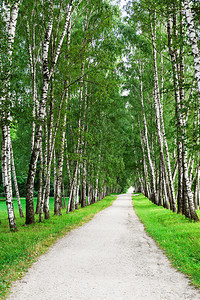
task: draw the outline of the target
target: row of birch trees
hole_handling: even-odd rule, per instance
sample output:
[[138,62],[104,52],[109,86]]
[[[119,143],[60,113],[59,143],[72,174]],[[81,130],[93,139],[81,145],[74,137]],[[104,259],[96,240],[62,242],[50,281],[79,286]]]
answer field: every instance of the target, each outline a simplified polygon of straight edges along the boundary
[[174,212],[181,213],[195,221],[200,221],[196,212],[200,204],[200,160],[199,133],[200,117],[199,113],[200,73],[199,32],[199,9],[198,2],[186,0],[168,1],[151,1],[141,0],[133,1],[127,5],[128,21],[121,29],[128,46],[125,51],[127,59],[127,63],[124,72],[127,78],[126,87],[129,91],[130,110],[133,118],[134,146],[133,144],[136,159],[135,166],[136,170],[134,182],[137,190],[142,192],[157,205],[162,205]]
[[[25,0],[1,1],[0,58],[1,77],[0,90],[1,157],[2,183],[7,206],[9,223],[12,230],[17,230],[13,201],[13,195],[14,187],[18,202],[20,216],[24,217],[20,201],[20,191],[18,183],[21,179],[26,203],[25,224],[31,224],[35,222],[35,213],[39,214],[39,221],[50,218],[49,207],[49,200],[50,194],[54,196],[54,215],[61,215],[61,208],[66,205],[62,201],[62,197],[67,195],[69,199],[66,212],[94,203],[112,192],[119,192],[127,183],[128,173],[125,166],[128,159],[127,151],[132,133],[129,113],[126,108],[126,99],[121,96],[121,77],[117,70],[121,60],[122,46],[116,39],[118,26],[119,10],[117,6],[111,5],[109,1],[97,0]],[[37,207],[34,211],[34,198],[37,194]]]

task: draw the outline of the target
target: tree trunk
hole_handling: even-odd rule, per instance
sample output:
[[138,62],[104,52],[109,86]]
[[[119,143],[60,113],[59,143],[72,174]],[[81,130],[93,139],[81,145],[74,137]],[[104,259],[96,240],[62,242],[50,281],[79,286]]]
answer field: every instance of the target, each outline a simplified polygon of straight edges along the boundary
[[197,81],[198,89],[199,95],[200,93],[200,55],[198,45],[197,32],[196,34],[195,28],[193,14],[192,16],[191,4],[190,0],[184,0],[184,6],[186,19],[188,27],[188,33],[192,50],[192,52],[194,60],[195,76]]
[[[35,33],[35,29],[36,25],[33,19],[31,19],[32,27],[32,38],[31,38],[30,34],[30,30],[29,21],[27,21],[27,25],[28,45],[30,66],[32,81],[32,89],[33,99],[32,97],[33,103],[33,115],[32,113],[33,119],[32,126],[31,145],[31,152],[32,152],[34,147],[35,133],[36,126],[35,122],[36,114],[36,109],[37,93],[36,74],[36,68],[40,52],[41,48],[41,43],[38,50],[38,53],[35,53],[36,49],[35,39],[36,39]],[[35,14],[34,8],[32,11],[32,16],[36,15]],[[32,39],[32,43],[31,42]]]
[[63,199],[63,203],[62,208],[66,208],[66,204],[65,195],[65,190],[64,183],[62,183],[62,191]]
[[34,146],[32,150],[31,158],[29,166],[26,188],[26,224],[31,224],[35,222],[34,215],[33,195],[34,187],[34,178],[35,178],[37,162],[40,150],[40,145],[42,141],[43,125],[45,119],[46,113],[46,103],[47,95],[49,84],[50,76],[49,78],[48,57],[49,47],[51,34],[53,25],[53,3],[51,3],[51,10],[50,17],[46,31],[45,36],[43,47],[43,53],[42,57],[43,61],[43,82],[41,100],[39,114],[38,119],[39,117],[39,124],[36,131],[35,136]]
[[94,202],[96,203],[98,200],[98,187],[99,181],[98,174],[96,180],[95,191]]
[[2,177],[7,206],[10,229],[14,231],[17,231],[15,220],[13,204],[12,193],[11,168],[11,156],[10,147],[11,143],[10,136],[10,124],[9,126],[11,120],[9,108],[10,110],[12,103],[11,104],[10,94],[9,87],[10,89],[10,71],[12,64],[13,44],[14,44],[18,14],[21,2],[20,0],[15,2],[11,6],[9,2],[4,3],[5,14],[3,15],[3,19],[5,16],[5,31],[7,35],[7,51],[6,55],[8,59],[9,66],[8,70],[4,75],[5,79],[3,91],[4,96],[0,98],[0,113],[2,137],[2,154],[1,152],[2,160],[1,162],[2,166]]
[[43,209],[45,217],[45,219],[49,219],[49,196],[50,180],[49,169],[51,169],[51,166],[48,165],[51,164],[50,159],[50,154],[52,143],[52,131],[53,125],[51,121],[50,120],[49,130],[50,134],[48,134],[48,131],[47,124],[45,124],[44,145],[44,179],[43,198]]
[[92,185],[88,184],[88,192],[87,196],[88,194],[87,199],[87,205],[90,205],[91,203],[91,186]]
[[3,127],[2,125],[2,145],[1,156],[2,172],[2,176],[4,189],[8,214],[10,229],[14,231],[18,231],[17,230],[15,219],[13,203],[12,194],[11,176],[10,171],[11,173],[10,162],[10,140],[8,126],[4,125]]
[[146,119],[144,107],[143,94],[143,89],[142,72],[141,67],[139,67],[140,77],[140,88],[141,92],[140,96],[142,109],[144,126],[145,132],[144,139],[147,151],[147,153],[150,169],[152,180],[152,188],[153,188],[151,197],[149,198],[156,204],[158,204],[158,199],[156,187],[156,179],[155,172],[151,156],[148,137],[148,132]]
[[75,208],[75,201],[77,185],[77,179],[78,171],[78,167],[79,165],[77,160],[75,168],[74,175],[70,191],[69,202],[68,201],[67,213],[69,213],[69,211],[73,211]]
[[38,192],[37,199],[36,214],[39,214],[40,207],[42,199],[42,190],[43,174],[43,155],[42,148],[42,144],[41,142],[40,151],[40,162],[39,173],[39,177]]
[[10,150],[11,156],[12,168],[13,178],[15,189],[18,205],[20,217],[23,218],[24,218],[24,217],[21,204],[19,192],[18,185],[17,181],[15,168],[14,157],[13,152],[12,145],[10,142]]
[[[196,213],[194,204],[192,191],[191,188],[191,184],[189,179],[188,170],[187,158],[186,141],[184,137],[183,142],[183,165],[184,181],[186,192],[187,197],[189,206],[190,215],[189,217],[193,220],[195,221],[199,221],[199,219],[197,213]],[[186,211],[186,208],[183,210]],[[186,215],[187,216],[188,218],[188,215]]]
[[[56,187],[54,213],[56,215],[61,215],[61,207],[59,206],[60,200],[61,198],[62,200],[61,188],[62,190],[63,172],[64,152],[65,139],[66,133],[66,126],[67,116],[67,112],[66,112],[69,94],[67,89],[66,93],[64,106],[63,110],[64,112],[63,121],[61,125],[61,131],[60,136],[61,134],[60,146],[58,156],[58,166],[57,170]],[[69,23],[67,33],[67,51],[69,51],[70,42],[71,38],[71,20],[69,17]],[[69,82],[67,80],[67,86]],[[67,61],[67,65],[68,67],[68,63]]]
[[80,183],[80,167],[78,170],[78,176],[77,174],[78,178],[77,181],[78,185],[77,183],[76,196],[75,205],[75,209],[78,209],[79,207],[79,197]]
[[[200,152],[198,149],[197,160],[197,170],[196,181],[195,198],[195,202],[196,208],[197,210],[200,203]],[[198,107],[197,118],[197,128],[199,128],[200,124],[200,111]],[[197,140],[197,144],[199,147],[200,137],[199,133],[198,132]]]
[[[145,196],[148,198],[150,198],[150,194],[149,185],[150,185],[148,177],[148,170],[146,160],[146,155],[144,146],[144,142],[143,139],[144,139],[142,135],[141,130],[140,131],[140,137],[142,150],[143,154],[143,158],[144,172],[145,189]],[[138,117],[139,126],[141,127],[139,120],[139,119]]]
[[[47,27],[43,44],[43,52],[42,56],[43,64],[42,70],[43,74],[43,82],[39,113],[38,120],[39,118],[39,124],[36,131],[34,145],[29,166],[28,176],[27,180],[26,191],[26,209],[27,213],[26,218],[26,224],[34,223],[33,193],[34,185],[34,180],[36,171],[36,167],[39,153],[40,149],[39,147],[42,139],[43,127],[46,115],[46,107],[47,95],[49,87],[49,83],[54,71],[61,49],[69,24],[72,12],[72,6],[73,0],[71,0],[68,9],[65,22],[59,42],[58,41],[57,46],[55,54],[49,70],[49,54],[50,38],[52,33],[53,25],[53,16],[54,4],[52,0],[51,0],[49,4],[49,19]],[[48,168],[47,181],[44,187],[43,193],[43,197],[48,196],[48,190],[50,174],[50,170]],[[42,221],[42,209],[39,215]],[[52,152],[54,147],[52,142]],[[46,212],[46,217],[48,217],[48,212]],[[51,166],[50,160],[48,165]],[[43,208],[41,205],[41,209]]]
[[85,207],[87,205],[86,200],[86,160],[84,160],[83,163],[83,172],[82,177],[83,175],[82,180],[82,207]]
[[[167,26],[168,36],[168,47],[171,60],[173,75],[174,87],[174,91],[176,104],[176,108],[177,130],[177,148],[178,170],[178,192],[177,197],[178,209],[178,213],[179,213],[183,212],[184,206],[183,208],[184,202],[184,197],[186,197],[185,192],[186,191],[184,182],[183,169],[183,147],[182,143],[183,131],[183,126],[181,110],[181,103],[183,100],[183,98],[181,102],[180,96],[184,96],[180,93],[178,76],[177,55],[177,49],[174,50],[172,47],[173,43],[172,39],[171,24],[171,19],[169,14],[168,16]],[[175,21],[176,17],[176,13],[174,11],[174,26],[176,26],[176,22]],[[176,32],[176,28],[174,28],[175,33]],[[173,38],[176,38],[176,34],[175,37]]]
[[54,162],[54,206],[55,208],[55,204],[56,194],[57,194],[56,189],[57,175],[56,163],[56,159],[55,148],[54,150],[54,158],[53,156]]
[[[167,156],[166,154],[168,161],[168,172],[167,170],[164,156],[163,141],[163,132],[165,133],[163,117],[162,109],[161,105],[159,88],[158,77],[157,64],[156,45],[155,40],[156,30],[155,19],[152,25],[152,22],[151,25],[152,40],[153,48],[154,69],[154,94],[155,106],[156,116],[157,132],[159,145],[162,164],[164,175],[166,178],[166,183],[169,189],[170,205],[173,212],[176,212],[176,203],[174,189],[172,179],[170,162],[169,159],[169,155],[168,150],[167,141],[164,142],[166,142]],[[170,174],[171,176],[169,176],[169,172]],[[171,184],[168,183],[170,182]]]

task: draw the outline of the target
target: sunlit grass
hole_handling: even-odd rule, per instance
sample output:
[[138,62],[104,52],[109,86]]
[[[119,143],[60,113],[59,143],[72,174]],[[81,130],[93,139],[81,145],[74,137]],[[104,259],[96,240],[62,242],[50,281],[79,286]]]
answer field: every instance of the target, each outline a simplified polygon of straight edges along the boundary
[[[157,243],[164,251],[168,257],[171,261],[173,266],[187,275],[191,279],[191,283],[195,285],[196,287],[200,287],[200,222],[194,222],[190,220],[185,218],[184,216],[173,213],[170,211],[163,208],[155,205],[145,197],[142,194],[138,196],[133,196],[133,202],[135,210],[141,221],[144,223],[146,231],[155,239]],[[199,216],[200,218],[200,212],[197,212]]]
[[[46,220],[42,223],[38,223],[38,216],[36,216],[36,223],[32,225],[24,226],[25,220],[19,218],[16,202],[14,203],[15,207],[16,222],[17,224],[18,232],[10,232],[7,217],[6,206],[5,202],[0,201],[0,218],[1,222],[0,227],[0,298],[5,297],[13,280],[23,277],[22,276],[36,259],[40,255],[46,252],[49,247],[54,243],[56,239],[63,236],[68,232],[92,219],[95,214],[107,207],[111,205],[116,198],[116,196],[107,196],[102,200],[94,204],[66,214],[66,209],[62,209],[62,216],[53,216],[53,198],[50,199],[50,219]],[[23,210],[25,213],[25,200],[22,198],[22,204]]]

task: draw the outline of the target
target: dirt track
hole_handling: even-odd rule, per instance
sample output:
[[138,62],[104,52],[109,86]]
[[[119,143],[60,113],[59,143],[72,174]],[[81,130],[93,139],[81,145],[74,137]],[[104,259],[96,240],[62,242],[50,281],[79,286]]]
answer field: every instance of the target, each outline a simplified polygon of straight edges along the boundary
[[145,300],[177,299],[178,300],[189,299],[193,300],[200,299],[200,294],[193,287],[189,286],[189,281],[182,274],[171,267],[169,261],[151,238],[147,236],[142,225],[135,214],[131,202],[131,193],[119,196],[112,206],[96,215],[93,220],[81,227],[73,231],[65,237],[60,240],[44,255],[35,263],[22,280],[16,283],[12,289],[12,293],[8,299],[32,300],[51,299],[96,300],[101,299],[112,300],[116,299]]

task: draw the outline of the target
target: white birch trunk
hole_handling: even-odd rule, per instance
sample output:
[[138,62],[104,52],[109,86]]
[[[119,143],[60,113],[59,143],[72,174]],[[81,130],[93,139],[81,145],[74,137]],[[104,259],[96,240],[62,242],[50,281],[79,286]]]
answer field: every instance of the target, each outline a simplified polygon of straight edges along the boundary
[[70,192],[70,195],[67,209],[67,213],[69,213],[70,209],[72,212],[75,208],[75,200],[77,189],[77,182],[78,170],[79,164],[77,160],[74,174],[74,176]]
[[[49,149],[48,165],[47,167],[46,174],[46,178],[43,189],[43,193],[42,198],[39,215],[39,221],[42,222],[43,222],[43,210],[45,198],[47,202],[49,198],[50,181],[51,169],[52,162],[54,155],[54,149],[56,137],[59,126],[61,113],[63,101],[64,99],[64,94],[61,99],[57,119],[57,124],[56,122],[54,133],[52,139],[51,145],[51,149]],[[46,215],[45,218],[48,218],[49,215]],[[46,205],[50,204],[48,203],[48,201]],[[46,211],[49,212],[49,211],[50,210]]]
[[12,168],[13,178],[15,189],[18,205],[19,210],[19,214],[22,219],[24,217],[21,204],[20,196],[18,186],[16,175],[15,166],[14,157],[13,152],[12,145],[10,142],[10,152],[11,156]]
[[[173,209],[173,211],[176,211],[176,202],[174,186],[174,181],[173,179],[171,165],[169,151],[166,135],[164,123],[163,112],[163,86],[164,82],[163,75],[163,70],[162,70],[161,89],[161,97],[162,103],[158,97],[159,103],[158,101],[160,112],[160,117],[161,127],[164,144],[166,157],[167,169],[168,169],[169,185],[172,197]],[[161,63],[163,66],[163,57],[161,54]]]
[[155,108],[156,114],[157,132],[160,151],[161,156],[164,175],[166,178],[166,184],[169,186],[170,198],[171,209],[175,212],[176,212],[176,202],[173,184],[171,171],[171,167],[169,159],[169,155],[167,142],[165,139],[165,146],[167,151],[166,154],[168,166],[168,172],[167,170],[164,156],[163,141],[163,133],[165,134],[163,115],[160,97],[158,78],[157,63],[157,57],[156,52],[157,54],[155,38],[156,32],[156,28],[155,19],[154,22],[154,26],[151,22],[152,43],[153,45],[154,72],[154,92]]
[[150,197],[152,201],[156,204],[158,204],[158,199],[156,187],[156,179],[155,172],[151,156],[149,143],[148,136],[148,132],[146,119],[144,106],[143,95],[143,86],[142,75],[142,71],[140,67],[139,69],[141,78],[140,83],[140,88],[141,92],[140,95],[142,110],[144,126],[144,134],[145,132],[144,138],[147,151],[147,153],[150,169],[151,174],[152,178],[152,185],[153,189],[151,197]]
[[79,167],[78,173],[77,177],[78,175],[77,182],[76,194],[75,203],[75,209],[78,209],[79,207],[79,197],[80,183],[80,169]]
[[[195,221],[199,221],[199,219],[196,213],[194,204],[192,191],[191,188],[191,183],[189,179],[188,171],[187,158],[187,153],[186,149],[184,149],[183,154],[183,163],[184,181],[186,190],[189,209],[189,215],[187,215],[187,211],[185,215]],[[187,210],[187,205],[185,209]]]
[[[51,138],[48,134],[48,131],[47,124],[45,124],[44,144],[44,168],[43,172],[44,180],[44,186],[42,200],[44,213],[45,215],[45,219],[48,219],[49,217],[49,182],[50,176],[48,175],[49,163],[49,151],[51,148]],[[52,124],[50,124],[50,131],[52,131]]]
[[197,168],[196,182],[195,197],[195,201],[194,199],[195,203],[195,209],[198,209],[198,207],[200,204],[200,169],[199,164]]
[[187,21],[188,33],[192,50],[192,52],[194,60],[195,76],[197,81],[199,96],[200,94],[200,55],[199,51],[198,44],[197,34],[195,30],[194,19],[192,14],[191,5],[191,1],[189,0],[184,0],[184,5],[186,20]]
[[[183,187],[181,192],[183,193],[182,197],[183,209],[183,213],[188,217],[196,221],[200,221],[198,217],[195,210],[192,192],[191,188],[191,184],[189,178],[187,158],[187,149],[186,126],[186,119],[187,117],[184,112],[180,112],[183,105],[184,97],[184,92],[179,89],[178,78],[178,70],[177,63],[176,59],[177,59],[176,54],[172,48],[172,39],[171,30],[170,17],[168,20],[168,39],[169,51],[171,58],[173,71],[173,75],[175,92],[175,97],[176,101],[177,111],[178,128],[181,132],[180,136],[177,137],[178,143],[178,147],[179,173],[180,171],[179,177],[183,177],[183,181],[179,184]],[[181,72],[183,72],[183,63],[181,60],[180,67]],[[181,83],[183,80],[181,77]],[[181,150],[182,152],[182,158],[181,155]],[[182,167],[180,166],[182,162]],[[181,175],[183,171],[183,176]],[[176,16],[173,17],[176,19]],[[179,144],[182,142],[182,145]],[[176,26],[176,24],[173,25]],[[181,59],[182,61],[182,56]],[[179,198],[178,201],[179,203]]]
[[[98,177],[96,178],[95,191],[94,202],[96,203],[98,200],[98,188],[99,182],[99,178]],[[97,174],[97,176],[98,176],[98,175]]]
[[87,204],[90,205],[91,203],[91,186],[92,185],[88,184],[88,191],[87,200]]
[[86,160],[84,160],[83,165],[83,172],[82,177],[83,175],[82,180],[82,194],[83,192],[82,199],[82,207],[85,207],[87,205],[86,200],[86,177],[87,173],[86,166]]
[[37,199],[36,214],[39,214],[41,202],[42,200],[42,191],[43,175],[43,158],[42,143],[41,143],[40,147],[40,151],[39,155],[40,159],[39,176],[39,181],[38,192]]
[[167,26],[168,38],[168,46],[169,52],[171,59],[173,73],[174,89],[176,105],[177,130],[177,150],[178,170],[178,192],[177,197],[178,209],[178,213],[181,213],[183,208],[183,199],[184,195],[183,190],[184,192],[183,185],[183,179],[184,181],[183,174],[182,152],[182,150],[183,152],[181,135],[180,133],[182,129],[181,116],[181,112],[180,114],[181,108],[180,94],[179,91],[178,78],[177,55],[177,51],[174,51],[172,47],[173,43],[172,41],[171,22],[171,18],[169,14],[168,16]]
[[67,151],[68,147],[67,149],[67,142],[66,140],[66,146],[67,150],[66,148],[66,162],[68,174],[69,180],[70,187],[72,183],[71,169],[70,171],[70,168],[69,157]]
[[[140,128],[140,136],[141,144],[143,155],[143,159],[144,173],[145,179],[144,177],[145,185],[145,189],[144,193],[147,198],[150,198],[150,184],[148,178],[148,170],[146,160],[146,155],[144,146],[144,142],[141,130]],[[139,120],[139,119],[138,117],[139,126],[141,127]]]
[[[33,99],[32,97],[33,103],[33,110],[32,114],[33,118],[32,126],[31,145],[31,152],[32,152],[34,147],[35,133],[36,126],[35,122],[36,114],[36,107],[37,95],[36,76],[36,68],[40,52],[41,48],[41,44],[38,49],[37,58],[35,52],[36,51],[35,38],[35,28],[36,24],[35,23],[31,26],[33,26],[32,38],[32,42],[31,44],[30,28],[28,20],[27,22],[27,28],[28,42],[29,58],[30,64],[30,68],[32,80],[32,89]],[[33,9],[32,14],[33,16],[35,13]],[[31,20],[32,22],[34,21],[32,20]]]
[[[86,195],[87,185],[87,163],[86,159],[84,159],[83,164],[82,185],[82,205],[83,207],[87,205]],[[83,122],[84,120],[82,127],[82,131],[86,133],[87,135],[88,131],[88,125],[86,117],[87,113],[89,108],[87,104],[88,96],[88,86],[86,81],[85,83],[85,88],[84,107]],[[87,141],[82,141],[83,155],[86,156],[87,145]],[[88,23],[87,25],[86,23],[86,31],[87,29]],[[89,69],[89,64],[88,67]]]
[[63,181],[62,183],[62,191],[63,199],[63,203],[62,208],[66,208],[66,204],[65,195],[65,189]]
[[[36,171],[36,167],[39,154],[40,150],[40,145],[42,140],[43,124],[45,119],[46,113],[46,103],[47,95],[49,84],[50,76],[49,78],[48,60],[48,56],[50,41],[53,25],[53,4],[51,0],[50,5],[50,16],[48,24],[45,35],[43,46],[43,52],[42,56],[43,62],[43,82],[41,100],[38,119],[39,119],[39,124],[36,131],[34,145],[31,156],[31,162],[30,160],[28,175],[26,189],[26,224],[31,224],[35,222],[34,215],[33,195],[34,185],[34,180]],[[41,216],[41,208],[40,210],[40,218]]]
[[172,176],[173,184],[175,181],[175,180],[178,168],[178,159],[177,159],[175,164],[174,169]]
[[2,143],[1,156],[2,162],[1,160],[2,168],[2,176],[4,189],[8,214],[10,229],[14,231],[17,231],[17,227],[16,227],[14,211],[12,195],[12,186],[10,180],[9,172],[10,172],[10,146],[8,132],[8,128],[6,125],[2,126]]
[[[51,0],[49,6],[50,8],[49,19],[45,35],[43,46],[43,52],[42,56],[43,64],[43,82],[41,98],[39,113],[38,120],[39,118],[39,124],[36,131],[33,152],[32,150],[31,160],[29,165],[29,169],[26,190],[26,209],[27,213],[26,218],[26,224],[30,224],[35,222],[34,218],[33,199],[34,179],[36,171],[36,167],[39,153],[39,146],[41,142],[42,138],[43,125],[46,115],[46,105],[47,95],[49,87],[49,83],[52,75],[59,56],[61,49],[69,24],[69,20],[71,16],[72,10],[72,6],[73,0],[70,1],[70,3],[65,22],[62,32],[61,37],[57,45],[57,47],[53,61],[50,70],[48,66],[49,61],[48,60],[49,53],[50,39],[52,33],[53,25],[53,16],[54,4],[52,0]],[[44,188],[43,193],[44,198],[46,193],[47,193],[49,182],[47,181]],[[50,170],[48,169],[47,179],[50,178]],[[51,158],[49,163],[50,167],[53,154],[51,152]],[[42,209],[39,215],[42,221]],[[52,145],[52,151],[54,146]]]
[[[9,91],[10,83],[10,71],[8,71],[6,75],[7,81],[6,79],[5,86],[6,90],[4,90],[5,96],[0,99],[0,107],[2,127],[1,126],[2,134],[2,176],[5,195],[8,213],[9,224],[11,230],[17,231],[15,220],[13,204],[12,195],[11,168],[11,154],[10,149],[11,151],[10,129],[9,124],[11,119],[10,116],[9,107],[4,107],[7,106],[6,102],[7,100],[9,106],[11,105],[10,100],[10,95]],[[15,37],[17,20],[18,16],[19,8],[21,1],[17,1],[11,6],[9,2],[5,3],[6,17],[5,21],[6,27],[6,31],[8,39],[8,56],[10,68],[12,64],[12,60],[13,46]],[[4,108],[8,109],[8,113],[4,111]],[[5,102],[5,98],[7,99]]]
[[[63,172],[64,152],[65,141],[66,131],[66,126],[67,116],[66,109],[67,107],[69,94],[67,88],[65,99],[64,109],[63,110],[65,111],[62,124],[61,125],[61,136],[59,152],[58,157],[57,180],[56,178],[56,190],[55,199],[54,214],[57,215],[61,215],[61,208],[59,205],[61,197],[62,179]],[[69,51],[70,42],[71,38],[71,10],[69,10],[68,28],[67,37],[67,50]],[[68,67],[68,63],[67,61],[67,65]],[[67,84],[68,86],[68,81]],[[69,169],[69,164],[68,167]]]
[[[200,151],[198,151],[197,160],[197,168],[196,183],[195,200],[196,206],[195,208],[197,209],[200,203]],[[197,128],[199,128],[200,122],[200,111],[198,108],[197,117]],[[198,146],[200,143],[200,136],[198,133],[197,144]]]
[[54,158],[53,156],[54,164],[54,208],[55,206],[56,192],[57,194],[56,189],[57,175],[56,163],[56,159],[55,148],[54,151]]
[[192,163],[188,164],[189,172],[189,179],[192,184],[193,179],[194,165],[194,159],[195,158],[191,157],[191,162]]
[[163,206],[167,209],[171,208],[170,207],[169,203],[167,190],[166,185],[166,181],[164,176],[163,178]]

